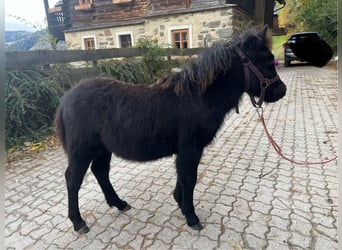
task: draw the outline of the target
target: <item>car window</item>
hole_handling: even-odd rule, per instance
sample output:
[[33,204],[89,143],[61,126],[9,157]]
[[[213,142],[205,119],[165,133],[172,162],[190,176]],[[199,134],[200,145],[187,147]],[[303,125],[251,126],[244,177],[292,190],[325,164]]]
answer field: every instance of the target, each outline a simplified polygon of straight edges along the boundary
[[318,33],[303,33],[305,34],[300,34],[292,35],[289,40],[304,39],[308,38],[313,39],[311,38],[316,38],[320,37]]

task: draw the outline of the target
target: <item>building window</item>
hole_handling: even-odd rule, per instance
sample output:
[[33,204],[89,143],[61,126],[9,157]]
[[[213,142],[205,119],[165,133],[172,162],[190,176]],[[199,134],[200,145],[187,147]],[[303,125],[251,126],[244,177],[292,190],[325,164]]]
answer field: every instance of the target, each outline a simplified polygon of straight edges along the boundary
[[126,32],[128,33],[117,33],[117,43],[119,48],[126,48],[134,46],[133,41],[133,36],[131,32]]
[[171,32],[172,40],[172,44],[177,48],[189,48],[189,30],[187,29],[182,29],[180,30],[172,30]]
[[115,4],[123,3],[132,2],[132,0],[112,0],[112,3]]
[[192,25],[181,25],[177,26],[172,26],[168,27],[168,43],[170,47],[185,48],[192,48]]
[[85,50],[90,50],[95,49],[95,42],[93,38],[88,38],[84,39],[84,46]]
[[84,37],[82,38],[83,42],[83,49],[86,50],[91,50],[96,49],[96,45],[95,36],[90,36],[92,37]]
[[93,0],[78,0],[79,2],[79,4],[75,6],[75,9],[78,10],[84,10],[91,9],[93,5]]

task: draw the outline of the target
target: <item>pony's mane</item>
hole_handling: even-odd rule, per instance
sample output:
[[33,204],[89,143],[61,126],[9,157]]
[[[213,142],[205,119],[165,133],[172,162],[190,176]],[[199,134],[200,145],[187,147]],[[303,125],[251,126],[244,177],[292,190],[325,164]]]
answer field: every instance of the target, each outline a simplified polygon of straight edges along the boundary
[[221,71],[226,71],[231,68],[232,58],[232,52],[228,43],[222,42],[215,42],[211,47],[203,51],[197,58],[190,61],[181,71],[163,79],[160,83],[164,89],[173,88],[174,93],[180,96],[191,95],[194,88],[198,90],[200,95],[206,91],[207,87],[211,85],[215,79],[217,73]]
[[[232,64],[233,49],[240,44],[243,44],[249,37],[258,37],[256,30],[248,30],[248,31],[228,42],[224,41],[214,42],[212,46],[202,52],[199,56],[188,63],[181,71],[163,79],[157,83],[165,89],[173,88],[174,93],[179,96],[193,95],[195,89],[199,95],[205,93],[208,87],[213,83],[218,72],[225,72],[231,68]],[[265,43],[268,47],[271,43],[271,39],[266,36]]]

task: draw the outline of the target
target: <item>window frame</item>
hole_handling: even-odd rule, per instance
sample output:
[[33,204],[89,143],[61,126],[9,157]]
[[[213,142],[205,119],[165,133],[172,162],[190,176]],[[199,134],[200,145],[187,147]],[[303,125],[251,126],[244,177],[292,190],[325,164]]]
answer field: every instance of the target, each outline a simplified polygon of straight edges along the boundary
[[112,3],[115,4],[128,3],[133,1],[131,0],[112,0]]
[[[97,45],[96,36],[94,35],[88,35],[86,36],[82,36],[82,49],[85,50],[90,50],[97,49]],[[87,49],[86,46],[85,41],[89,39],[92,39],[94,42],[94,48],[92,49]]]
[[[173,30],[171,31],[172,41],[173,46],[178,43],[179,43],[179,48],[177,45],[176,47],[181,49],[188,48],[189,46],[189,30],[187,29],[181,29],[179,30]],[[186,39],[183,39],[183,34],[186,34]],[[176,36],[178,33],[179,37],[177,41],[176,39]],[[185,47],[184,45],[186,42],[187,46]]]
[[193,47],[192,40],[193,42],[192,35],[192,25],[183,25],[179,26],[173,26],[169,27],[168,32],[169,33],[168,38],[169,47],[171,48],[174,44],[173,35],[173,33],[179,30],[179,31],[183,30],[187,30],[188,32],[188,47],[186,48],[191,48]]
[[[84,10],[91,9],[93,6],[93,0],[78,0],[79,4],[77,5],[75,5],[75,10]],[[84,3],[84,1],[87,1],[87,3]]]
[[129,35],[130,35],[131,39],[131,45],[128,47],[133,47],[134,45],[134,40],[133,33],[132,31],[129,31],[125,32],[116,32],[116,36],[117,48],[122,48],[121,43],[121,41],[120,36]]

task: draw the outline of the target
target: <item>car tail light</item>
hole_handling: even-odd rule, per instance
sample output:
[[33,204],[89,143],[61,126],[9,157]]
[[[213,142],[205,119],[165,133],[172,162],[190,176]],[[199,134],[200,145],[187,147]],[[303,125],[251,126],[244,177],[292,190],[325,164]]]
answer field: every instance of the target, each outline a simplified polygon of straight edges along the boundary
[[285,43],[284,46],[285,49],[290,49],[289,44],[287,43]]

